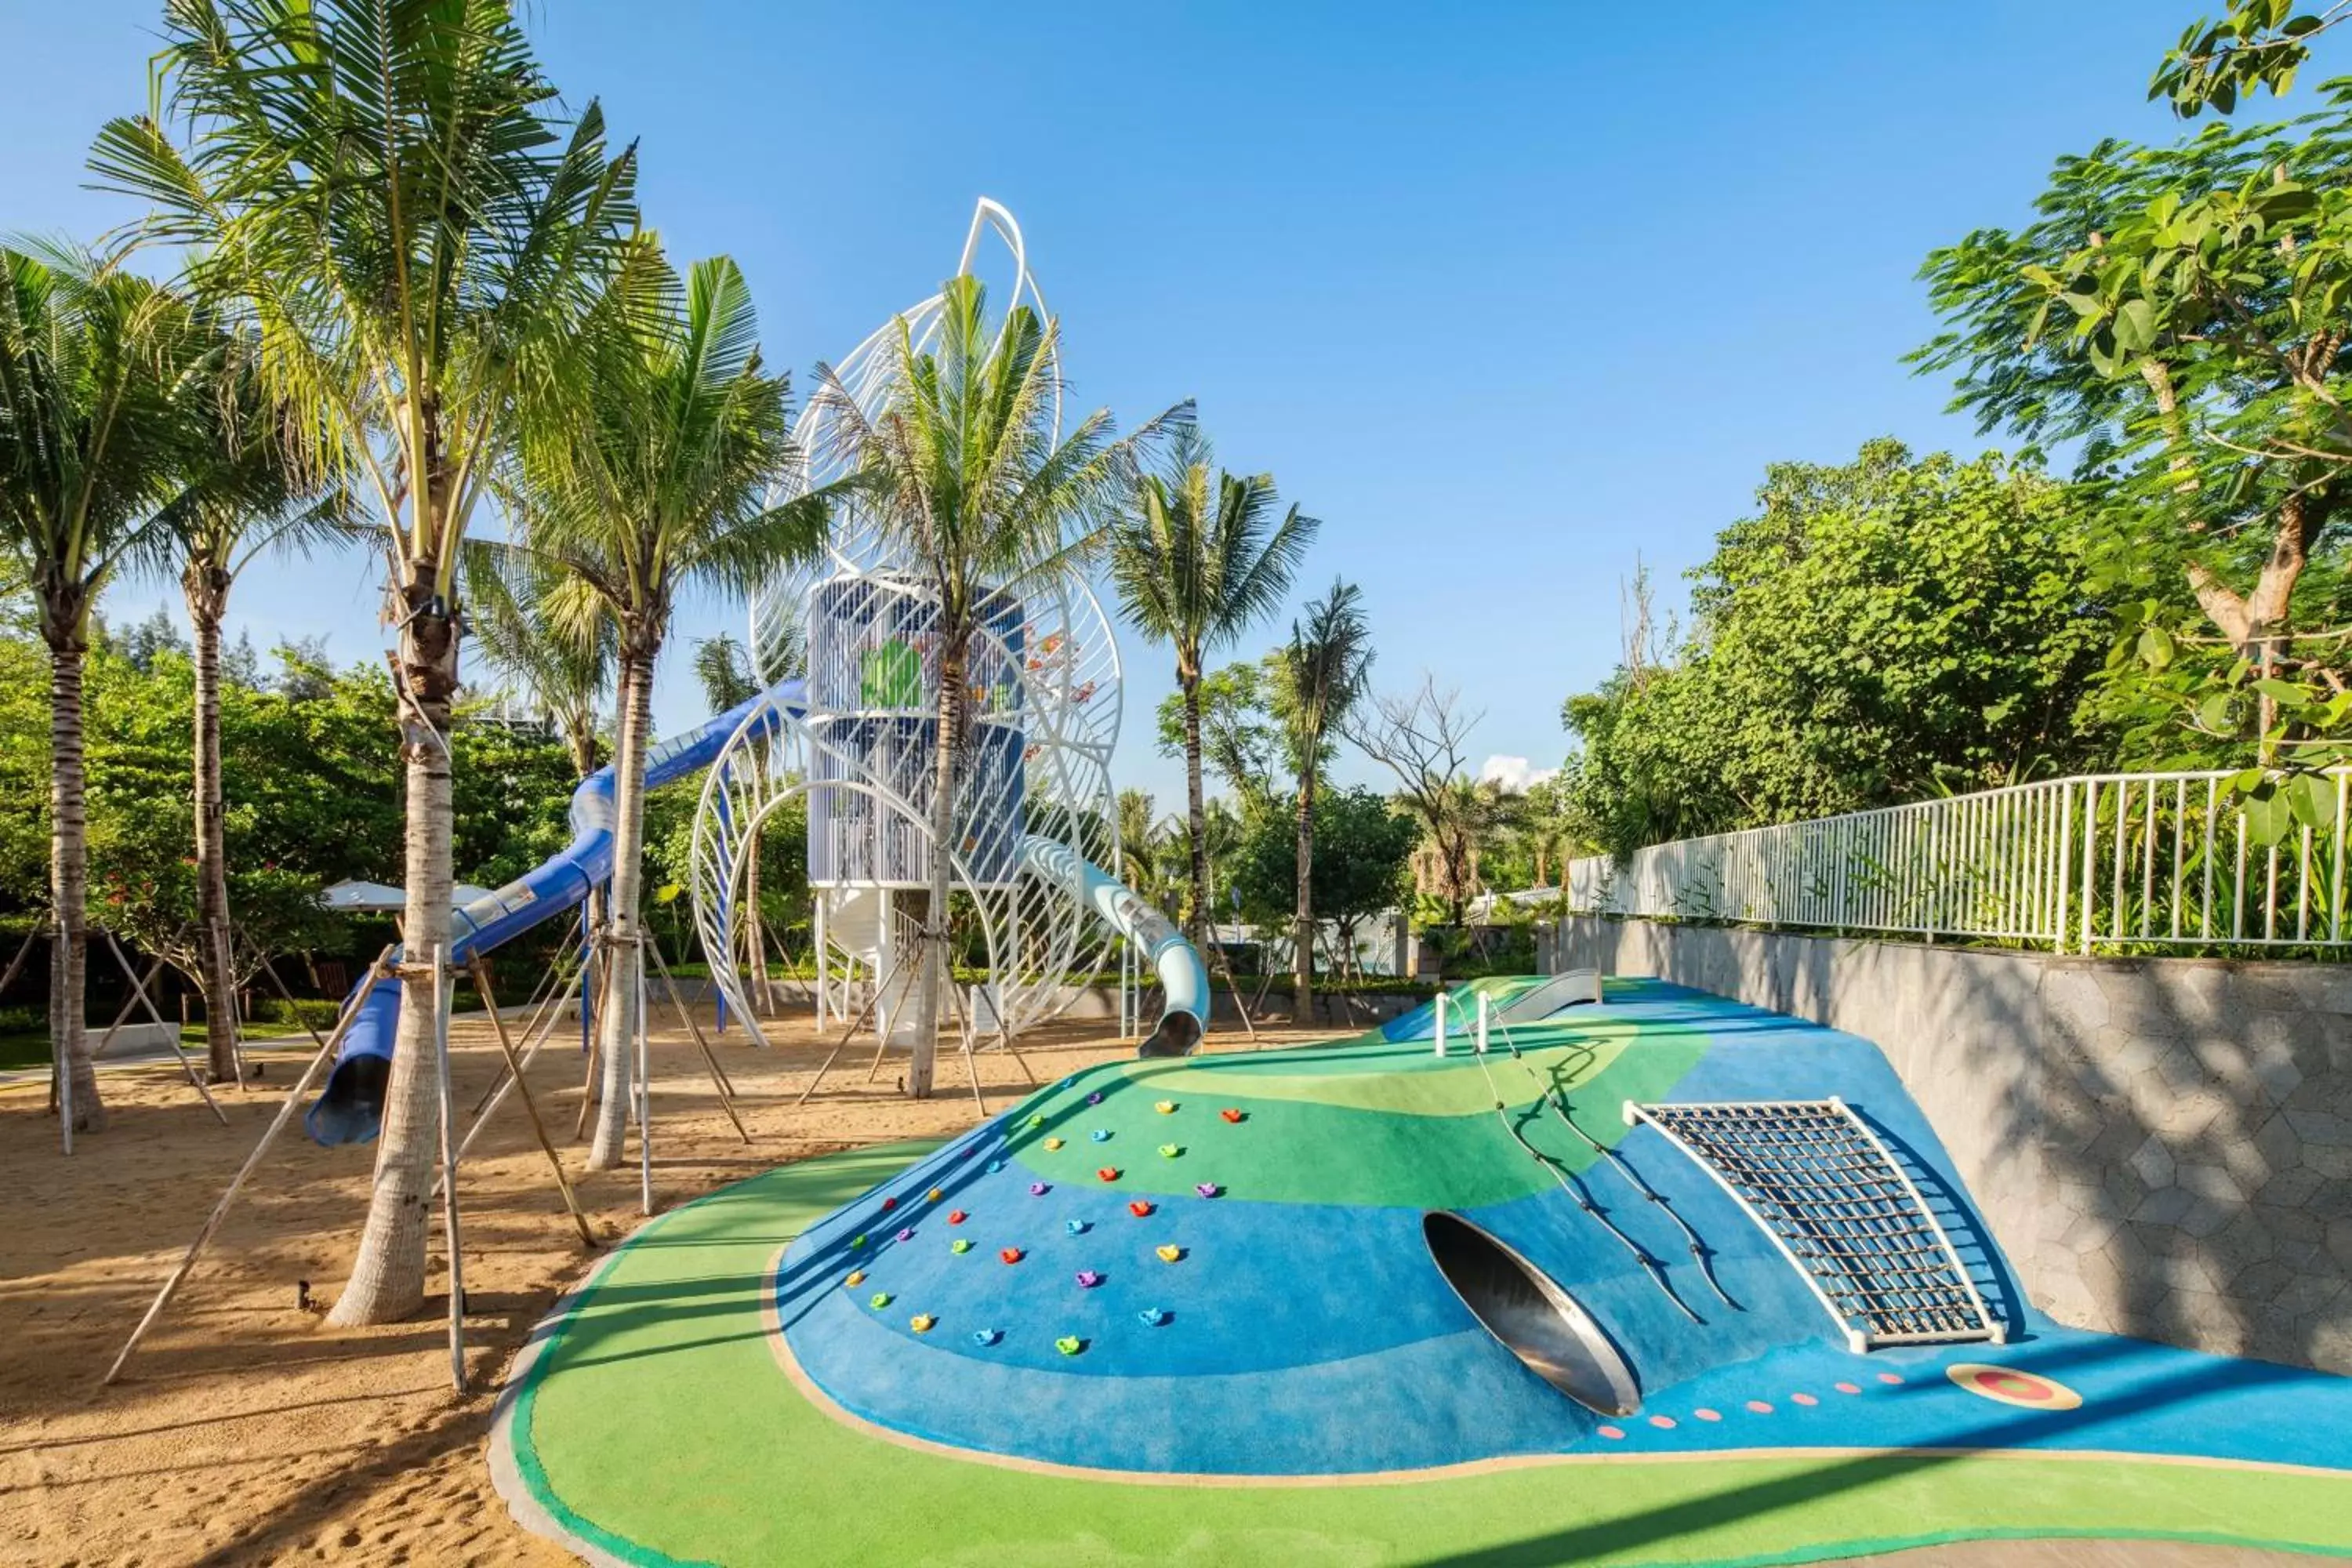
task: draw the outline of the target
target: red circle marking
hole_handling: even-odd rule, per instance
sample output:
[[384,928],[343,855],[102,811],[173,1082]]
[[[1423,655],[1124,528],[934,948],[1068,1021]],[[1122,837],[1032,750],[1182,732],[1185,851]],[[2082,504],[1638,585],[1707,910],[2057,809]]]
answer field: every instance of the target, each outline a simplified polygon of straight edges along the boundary
[[2021,1408],[2049,1410],[2071,1410],[2081,1406],[2082,1397],[2069,1386],[2041,1375],[2011,1368],[1988,1364],[1959,1363],[1945,1368],[1948,1378],[1962,1389],[1987,1399]]
[[1652,1426],[1664,1430],[1675,1428],[1677,1424],[1673,1417],[1663,1415],[1654,1415],[1647,1419]]
[[1790,1394],[1791,1403],[1805,1406],[1813,1406],[1819,1404],[1817,1397],[1806,1393],[1800,1392]]
[[1841,1381],[1833,1385],[1837,1392],[1847,1394],[1857,1394],[1862,1391],[1858,1385],[1850,1382]]
[[1719,1422],[1724,1418],[1718,1411],[1706,1407],[1699,1407],[1693,1412],[1697,1419],[1710,1423]]
[[1746,1402],[1745,1408],[1749,1412],[1759,1415],[1771,1415],[1775,1408],[1769,1403],[1761,1400],[1752,1399]]
[[1606,1439],[1613,1441],[1622,1441],[1626,1436],[1623,1430],[1612,1425],[1602,1425],[1596,1428],[1598,1435]]
[[1900,1375],[1887,1372],[1882,1372],[1876,1374],[1877,1381],[1884,1384],[1894,1386],[1903,1385],[1905,1381]]

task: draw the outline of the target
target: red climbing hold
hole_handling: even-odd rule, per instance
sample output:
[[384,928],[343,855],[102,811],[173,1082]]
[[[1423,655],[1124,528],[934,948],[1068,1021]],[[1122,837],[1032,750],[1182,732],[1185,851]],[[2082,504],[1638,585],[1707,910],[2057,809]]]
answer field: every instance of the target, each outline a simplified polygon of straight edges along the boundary
[[1097,1170],[1097,1173],[1101,1182],[1109,1183],[1117,1181],[1122,1173],[1117,1167],[1102,1167]]
[[882,1202],[881,1207],[886,1212],[893,1209],[897,1206],[898,1199],[894,1196],[886,1195]]
[[1017,1264],[1024,1255],[1021,1248],[1011,1247],[1000,1250],[1000,1259],[1006,1264]]
[[967,1212],[959,1209],[950,1212],[947,1218],[950,1225],[961,1225],[968,1217]]
[[1154,1206],[1150,1202],[1139,1199],[1130,1202],[1129,1205],[1129,1212],[1137,1217],[1147,1217],[1154,1212]]
[[1220,1111],[1221,1119],[1229,1123],[1240,1123],[1244,1118],[1244,1114],[1240,1109],[1227,1108]]

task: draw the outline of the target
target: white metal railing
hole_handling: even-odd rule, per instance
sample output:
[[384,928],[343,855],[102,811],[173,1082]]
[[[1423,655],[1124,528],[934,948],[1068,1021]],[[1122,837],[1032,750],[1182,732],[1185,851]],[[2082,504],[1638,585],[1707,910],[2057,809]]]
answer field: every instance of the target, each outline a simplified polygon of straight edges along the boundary
[[1646,847],[1622,866],[1603,856],[1570,865],[1565,906],[1576,913],[2013,941],[2087,952],[2103,946],[2290,948],[2346,945],[2347,769],[2331,771],[2332,813],[2315,825],[2297,820],[2282,837],[2262,843],[2226,771],[2085,775]]

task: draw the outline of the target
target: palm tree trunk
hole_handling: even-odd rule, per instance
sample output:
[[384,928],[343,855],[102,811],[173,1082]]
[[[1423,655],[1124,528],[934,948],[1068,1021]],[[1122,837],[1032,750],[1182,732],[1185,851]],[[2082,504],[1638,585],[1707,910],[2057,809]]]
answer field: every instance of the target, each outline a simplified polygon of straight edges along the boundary
[[103,1131],[108,1118],[100,1094],[85,1025],[87,859],[86,785],[83,737],[83,647],[73,640],[51,648],[51,891],[56,936],[53,942],[49,1024],[58,1070],[69,1088],[73,1130],[79,1131]]
[[631,1098],[639,994],[635,982],[635,943],[645,937],[640,907],[642,890],[646,760],[650,734],[651,651],[626,651],[620,659],[620,732],[614,780],[614,862],[609,918],[613,935],[603,1009],[597,1024],[603,1093],[587,1166],[593,1171],[615,1168],[624,1157]]
[[232,942],[226,864],[224,790],[221,756],[220,644],[226,594],[226,574],[192,569],[184,583],[194,642],[194,833],[201,949],[200,979],[205,1011],[208,1069],[214,1082],[236,1078],[236,990],[231,959]]
[[955,826],[956,755],[960,735],[960,703],[965,674],[966,650],[960,642],[943,642],[940,669],[934,791],[931,818],[930,877],[926,927],[933,934],[925,942],[907,1087],[910,1098],[929,1099],[933,1089],[935,1048],[947,955],[946,930]]
[[398,1321],[414,1313],[424,1301],[427,1234],[439,1140],[436,1051],[441,1001],[424,979],[436,947],[446,950],[451,936],[453,821],[449,732],[457,683],[458,632],[454,612],[436,600],[433,561],[410,561],[402,585],[411,611],[401,634],[400,662],[411,700],[402,703],[400,721],[405,774],[404,978],[370,1206],[350,1278],[328,1321],[338,1326],[364,1326]]
[[1182,700],[1187,778],[1188,826],[1192,890],[1194,942],[1205,959],[1209,948],[1210,927],[1213,920],[1206,845],[1206,825],[1203,795],[1202,724],[1198,672],[1179,671]]
[[1294,938],[1294,1021],[1309,1020],[1312,1003],[1314,921],[1311,887],[1314,835],[1312,815],[1316,785],[1315,769],[1311,762],[1301,773],[1297,797],[1296,921]]

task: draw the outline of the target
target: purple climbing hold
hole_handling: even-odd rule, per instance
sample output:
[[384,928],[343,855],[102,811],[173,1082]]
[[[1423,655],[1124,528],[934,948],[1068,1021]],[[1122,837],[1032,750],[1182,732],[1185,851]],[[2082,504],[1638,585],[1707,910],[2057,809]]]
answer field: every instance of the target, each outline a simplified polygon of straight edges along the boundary
[[1214,1198],[1220,1195],[1223,1190],[1217,1184],[1210,1183],[1196,1184],[1195,1190],[1198,1195],[1203,1198]]
[[896,1234],[897,1242],[905,1243],[910,1241],[914,1236],[914,1231],[910,1228],[903,1228]]
[[1087,1103],[1090,1105],[1098,1105],[1103,1098],[1101,1091],[1095,1091],[1088,1095]]
[[1042,1196],[1050,1191],[1049,1185],[1042,1182],[1036,1182],[1030,1184],[1028,1191],[1032,1196]]
[[1104,1278],[1100,1273],[1090,1269],[1078,1270],[1075,1277],[1076,1284],[1083,1289],[1092,1289],[1101,1284]]

